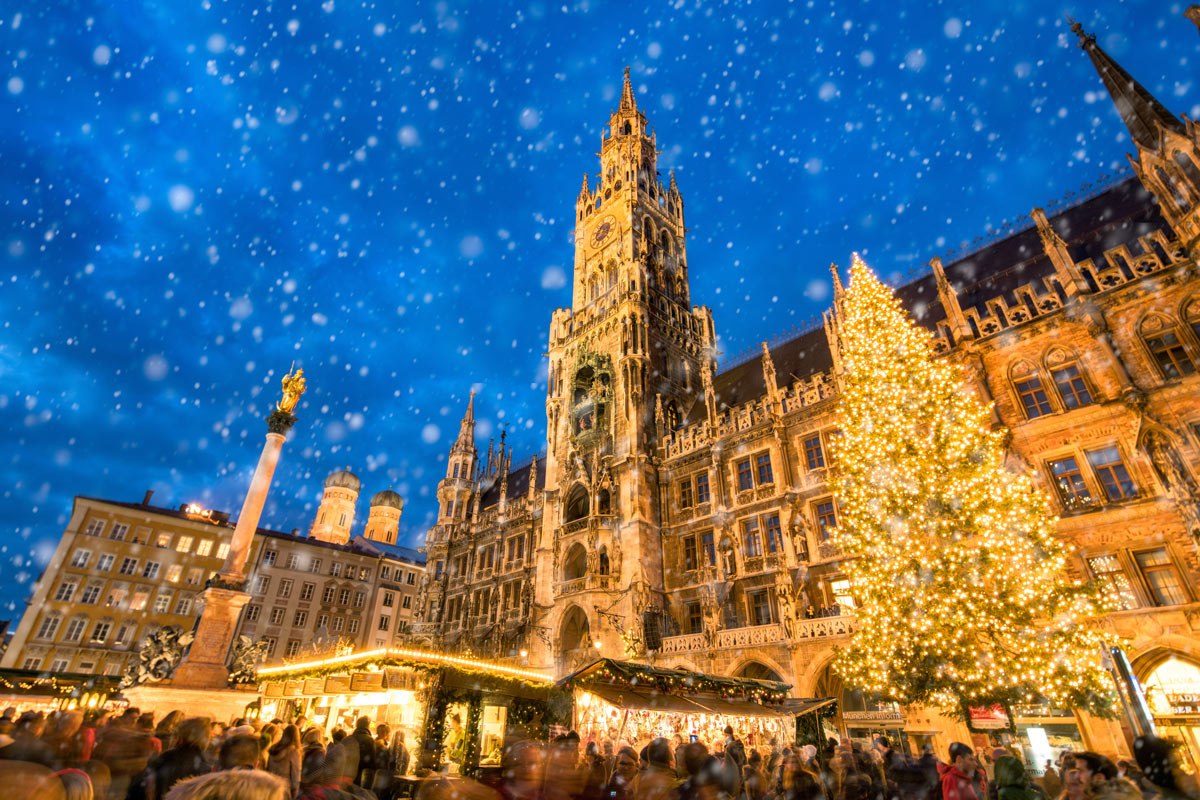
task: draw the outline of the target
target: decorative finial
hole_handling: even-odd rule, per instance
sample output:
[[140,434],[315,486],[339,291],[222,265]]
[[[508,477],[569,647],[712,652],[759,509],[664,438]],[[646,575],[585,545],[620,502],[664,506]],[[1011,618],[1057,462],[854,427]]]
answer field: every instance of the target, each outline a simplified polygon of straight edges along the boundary
[[624,72],[624,81],[620,109],[623,110],[631,110],[636,109],[636,105],[631,84],[630,73],[630,68],[626,66]]

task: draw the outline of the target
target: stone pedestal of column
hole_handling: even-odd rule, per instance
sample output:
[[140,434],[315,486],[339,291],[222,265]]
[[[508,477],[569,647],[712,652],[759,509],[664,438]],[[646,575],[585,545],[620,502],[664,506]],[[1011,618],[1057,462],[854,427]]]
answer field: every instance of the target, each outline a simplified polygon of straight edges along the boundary
[[213,586],[202,592],[203,611],[195,633],[195,638],[187,655],[171,676],[170,682],[173,687],[196,689],[226,689],[228,685],[228,675],[227,660],[241,610],[248,602],[251,596],[245,592]]

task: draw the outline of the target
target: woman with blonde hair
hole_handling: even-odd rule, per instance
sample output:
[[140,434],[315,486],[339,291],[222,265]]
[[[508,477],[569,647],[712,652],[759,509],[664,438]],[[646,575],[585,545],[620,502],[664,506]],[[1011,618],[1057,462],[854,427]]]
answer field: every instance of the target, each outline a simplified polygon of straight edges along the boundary
[[180,782],[168,794],[165,800],[288,800],[288,789],[283,780],[276,776],[259,770],[245,769],[222,771],[196,777]]
[[282,733],[278,741],[267,750],[267,771],[282,778],[287,784],[289,788],[289,797],[293,797],[298,793],[299,789],[301,766],[301,740],[300,733],[296,725],[290,724],[283,728]]

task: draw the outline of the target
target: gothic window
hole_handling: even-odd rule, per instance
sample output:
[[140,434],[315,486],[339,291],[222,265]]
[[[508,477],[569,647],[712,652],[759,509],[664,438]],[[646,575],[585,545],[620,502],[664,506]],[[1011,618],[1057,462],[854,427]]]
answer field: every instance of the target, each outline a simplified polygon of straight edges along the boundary
[[610,492],[606,489],[602,489],[598,494],[597,506],[598,506],[598,514],[611,514],[611,497]]
[[1182,172],[1184,176],[1191,184],[1194,190],[1200,190],[1200,170],[1192,157],[1185,153],[1180,151],[1176,151],[1173,157],[1175,162]]
[[1045,363],[1065,409],[1070,410],[1088,405],[1093,402],[1093,397],[1078,359],[1074,354],[1062,348],[1054,348],[1046,356]]
[[1169,320],[1161,315],[1155,314],[1144,319],[1140,326],[1140,333],[1146,346],[1164,378],[1171,379],[1193,374],[1195,370],[1195,365],[1179,338],[1176,328]]
[[1162,166],[1157,166],[1154,171],[1156,179],[1163,189],[1170,194],[1170,198],[1177,207],[1185,207],[1186,201],[1175,181],[1170,177]]
[[1013,386],[1027,419],[1033,419],[1050,413],[1052,409],[1040,377],[1035,367],[1027,361],[1020,361],[1012,367],[1010,374]]
[[623,135],[631,135],[632,131],[631,123],[629,121],[625,121],[623,129]]
[[660,243],[664,256],[669,256],[673,254],[672,241],[670,236],[667,231],[664,230],[661,235]]
[[587,559],[584,547],[580,544],[576,543],[568,550],[563,569],[563,580],[567,581],[579,579],[586,575],[587,565]]
[[566,509],[564,516],[564,522],[571,522],[588,516],[590,512],[589,503],[589,498],[586,490],[582,485],[577,485],[572,491],[568,498]]
[[610,560],[606,546],[602,545],[599,552],[599,562],[598,566],[600,575],[609,575],[610,571]]

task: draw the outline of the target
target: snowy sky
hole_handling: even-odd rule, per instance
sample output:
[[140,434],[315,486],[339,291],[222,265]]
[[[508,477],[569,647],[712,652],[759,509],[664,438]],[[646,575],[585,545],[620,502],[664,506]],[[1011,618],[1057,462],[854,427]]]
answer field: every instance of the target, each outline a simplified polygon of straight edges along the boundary
[[601,128],[619,95],[622,67],[630,65],[640,103],[658,134],[661,174],[674,167],[685,200],[693,301],[711,306],[728,356],[805,323],[828,303],[827,265],[858,249],[883,273],[897,275],[1122,165],[1129,139],[1064,17],[1075,12],[1115,57],[1175,112],[1200,115],[1196,65],[1200,39],[1179,3],[919,2],[460,2],[12,0],[0,21],[0,386],[0,545],[3,560],[0,617],[16,612],[62,531],[76,493],[136,502],[151,487],[158,505],[197,502],[236,513],[261,446],[264,416],[292,359],[304,365],[310,384],[262,522],[277,529],[308,528],[326,473],[347,465],[363,478],[360,527],[369,494],[392,485],[406,498],[402,534],[414,545],[433,517],[435,486],[472,386],[483,443],[506,425],[518,461],[543,446],[544,352],[551,310],[569,304],[573,204],[584,171],[596,173]]

